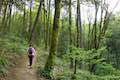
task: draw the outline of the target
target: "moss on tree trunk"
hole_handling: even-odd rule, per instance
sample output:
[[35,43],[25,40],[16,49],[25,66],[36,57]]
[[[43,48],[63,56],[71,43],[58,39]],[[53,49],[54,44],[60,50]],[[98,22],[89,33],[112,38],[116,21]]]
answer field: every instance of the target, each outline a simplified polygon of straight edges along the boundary
[[49,55],[46,63],[44,69],[46,73],[47,71],[47,74],[50,74],[52,71],[54,67],[55,60],[56,54],[57,45],[58,39],[58,32],[59,26],[60,12],[60,8],[61,2],[60,4],[61,0],[55,0],[55,12],[54,19],[54,23],[53,27],[52,32],[51,45]]

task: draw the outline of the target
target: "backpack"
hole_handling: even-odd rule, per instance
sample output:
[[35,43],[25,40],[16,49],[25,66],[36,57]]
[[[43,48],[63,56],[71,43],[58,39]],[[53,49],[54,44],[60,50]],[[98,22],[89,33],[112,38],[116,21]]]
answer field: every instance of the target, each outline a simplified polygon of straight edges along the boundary
[[28,53],[31,55],[33,52],[33,50],[31,46],[28,50]]

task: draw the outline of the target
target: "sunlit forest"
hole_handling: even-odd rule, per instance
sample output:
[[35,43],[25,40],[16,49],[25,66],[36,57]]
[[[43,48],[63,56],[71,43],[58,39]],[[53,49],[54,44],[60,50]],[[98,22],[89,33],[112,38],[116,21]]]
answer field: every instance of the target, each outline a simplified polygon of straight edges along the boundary
[[[120,9],[119,4],[120,6],[120,0],[0,0],[0,80],[120,80]],[[30,44],[32,44],[36,51],[34,59],[33,68],[31,69],[28,68],[28,57],[27,50]]]

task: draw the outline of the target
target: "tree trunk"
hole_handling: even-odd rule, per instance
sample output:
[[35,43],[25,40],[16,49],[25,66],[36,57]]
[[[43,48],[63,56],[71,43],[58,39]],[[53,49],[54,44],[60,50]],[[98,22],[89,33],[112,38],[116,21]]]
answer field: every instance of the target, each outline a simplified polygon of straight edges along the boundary
[[[77,26],[77,41],[76,45],[77,43],[76,47],[78,48],[80,48],[78,47],[83,48],[83,44],[82,37],[83,39],[82,34],[82,30],[81,17],[81,7],[80,0],[77,0],[77,22],[76,20],[77,24],[76,22]],[[74,69],[75,67],[74,71],[75,69],[74,74],[76,74],[76,68],[77,64],[76,63],[77,59],[75,59],[75,64]]]
[[3,13],[4,15],[2,19],[2,23],[3,27],[5,26],[5,22],[7,14],[6,15],[7,11],[8,1],[5,5],[5,7]]
[[46,47],[44,47],[47,51],[47,34],[46,36],[47,32],[47,28],[46,23],[46,16],[47,18],[46,14],[47,16],[47,11],[45,9],[45,0],[43,5],[44,11],[44,46]]
[[[92,38],[93,36],[93,42],[92,40],[93,47],[96,51],[97,49],[97,41],[98,43],[97,36],[97,17],[98,9],[98,5],[96,1],[94,0],[95,6],[95,20],[94,21],[92,33],[93,33]],[[95,72],[96,64],[92,64],[91,66],[91,70],[90,71],[94,73]],[[96,58],[95,57],[95,59],[96,59]]]
[[11,18],[12,10],[13,0],[10,0],[9,5],[9,24],[8,31],[10,31],[11,25]]
[[75,59],[75,63],[74,70],[74,74],[78,73],[77,72],[77,59]]
[[101,17],[99,27],[99,32],[98,41],[97,48],[99,48],[100,44],[101,37],[101,33],[103,21],[103,10],[102,6],[103,8],[102,4],[103,0],[101,0]]
[[55,60],[56,54],[57,45],[58,39],[58,32],[59,26],[60,12],[61,4],[61,0],[55,0],[55,12],[54,19],[54,23],[53,27],[52,32],[51,45],[49,55],[47,61],[45,65],[44,70],[48,72],[48,74],[50,74],[54,67]]
[[51,36],[51,27],[50,22],[51,24],[50,20],[51,10],[51,0],[49,0],[48,13],[48,31],[49,29],[48,34],[49,38],[48,36],[48,42],[50,48],[51,42],[50,44]]
[[32,0],[30,0],[30,4],[29,13],[30,11],[29,18],[29,34],[31,32],[32,24]]
[[2,8],[3,2],[4,1],[0,1],[0,13]]
[[94,38],[93,45],[94,43],[93,49],[94,47],[97,51],[97,19],[98,7],[96,2],[95,4],[95,11],[96,9],[95,14],[95,19],[93,27],[93,34]]
[[26,23],[25,18],[26,20],[26,10],[25,6],[26,6],[24,2],[23,6],[24,10],[23,19],[23,28],[24,30],[22,31],[25,31]]
[[[72,14],[71,10],[72,12],[71,4],[71,0],[69,0],[69,9],[68,7],[69,13],[69,52],[71,53],[72,40],[72,35],[71,31],[72,23],[72,15],[70,14]],[[74,63],[73,60],[74,62],[73,58],[70,58],[70,68],[72,69],[74,67]]]
[[35,20],[31,31],[29,39],[29,43],[32,43],[32,41],[34,34],[33,36],[36,26],[36,25],[38,21],[40,12],[41,12],[42,5],[44,2],[44,0],[40,0],[39,5],[39,6]]
[[90,50],[91,49],[90,44],[91,46],[91,34],[90,36],[91,32],[91,19],[89,17],[88,22],[89,22],[88,27],[89,25],[88,34],[88,41],[87,46],[88,44],[87,49]]

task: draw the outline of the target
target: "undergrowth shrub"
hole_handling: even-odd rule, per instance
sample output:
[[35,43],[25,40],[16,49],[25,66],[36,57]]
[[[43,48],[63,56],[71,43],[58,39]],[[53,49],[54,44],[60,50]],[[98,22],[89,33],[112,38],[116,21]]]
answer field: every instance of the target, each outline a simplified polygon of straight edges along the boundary
[[94,75],[87,71],[83,71],[79,70],[77,74],[73,74],[69,75],[67,75],[71,73],[66,71],[63,73],[63,75],[56,76],[56,80],[120,80],[120,76],[112,75],[108,75],[104,76]]
[[115,69],[111,64],[108,64],[104,62],[105,63],[97,64],[95,74],[100,76],[111,75],[115,75],[120,76],[120,71]]
[[26,46],[27,42],[23,39],[24,40],[20,40],[22,39],[16,36],[5,35],[4,37],[0,37],[0,76],[3,76],[7,74],[8,72],[9,67],[15,65],[16,63],[16,59],[20,57],[24,52],[25,54]]

